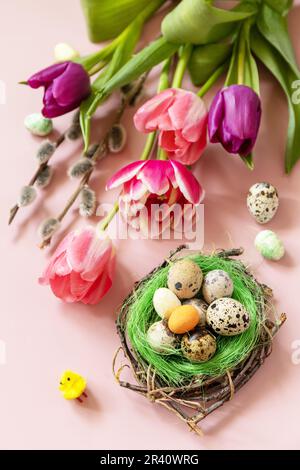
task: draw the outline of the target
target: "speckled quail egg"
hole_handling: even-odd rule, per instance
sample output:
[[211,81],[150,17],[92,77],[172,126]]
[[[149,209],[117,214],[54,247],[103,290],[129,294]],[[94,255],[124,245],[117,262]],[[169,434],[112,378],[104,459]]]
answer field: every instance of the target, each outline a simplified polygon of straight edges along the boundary
[[164,321],[159,321],[152,324],[149,328],[147,332],[147,341],[151,348],[160,353],[166,353],[171,352],[175,348],[178,343],[178,339],[169,329],[167,325]]
[[169,271],[167,284],[169,289],[176,294],[179,299],[188,299],[194,297],[199,291],[201,287],[203,278],[203,274],[201,269],[195,262],[190,259],[185,258],[178,261],[172,265]]
[[220,269],[216,269],[208,272],[205,276],[203,281],[202,288],[202,293],[205,301],[209,304],[218,298],[225,297],[229,297],[232,295],[234,287],[233,282],[228,273]]
[[208,306],[208,305],[204,300],[197,298],[192,298],[194,299],[190,299],[183,301],[183,305],[191,305],[196,308],[197,311],[199,316],[199,320],[198,325],[204,327],[206,323],[206,313]]
[[253,184],[249,190],[247,198],[247,206],[250,213],[258,223],[263,224],[267,223],[273,218],[277,211],[279,204],[279,200],[277,191],[275,187],[269,183],[265,182]]
[[153,305],[155,310],[160,317],[164,319],[168,319],[175,308],[181,305],[181,303],[177,296],[169,289],[164,287],[162,288],[158,288],[155,292],[153,298]]
[[186,358],[192,362],[205,362],[212,358],[216,351],[217,347],[217,343],[215,337],[211,333],[204,329],[198,328],[191,333],[188,333],[183,336],[181,342],[181,349],[182,353]]
[[250,326],[250,318],[248,313],[243,305],[235,299],[224,297],[216,300],[210,304],[207,310],[207,323],[217,334],[225,336],[233,336],[243,332]]

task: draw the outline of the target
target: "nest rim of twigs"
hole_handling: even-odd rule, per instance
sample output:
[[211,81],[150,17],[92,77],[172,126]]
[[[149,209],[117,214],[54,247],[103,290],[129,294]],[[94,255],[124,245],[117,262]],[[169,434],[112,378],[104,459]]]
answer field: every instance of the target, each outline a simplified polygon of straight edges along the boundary
[[[156,370],[142,357],[133,348],[126,331],[130,302],[135,294],[136,289],[148,280],[155,272],[183,255],[186,246],[180,246],[168,259],[137,283],[133,290],[125,300],[120,310],[117,321],[117,330],[120,338],[122,350],[136,379],[137,384],[121,381],[120,376],[123,366],[116,372],[116,357],[114,361],[114,370],[115,376],[121,386],[140,393],[152,401],[158,402],[172,411],[180,418],[187,422],[192,429],[198,432],[197,423],[228,400],[232,398],[235,391],[242,387],[255,373],[272,350],[273,337],[286,318],[285,313],[272,321],[265,315],[264,306],[269,303],[272,296],[272,290],[256,280],[245,265],[240,261],[247,274],[260,287],[265,304],[261,305],[259,328],[256,344],[249,350],[248,354],[237,363],[220,374],[213,376],[204,375],[195,377],[197,379],[175,384],[166,383],[158,374]],[[221,250],[213,254],[224,260],[233,261],[233,258],[242,254],[244,250],[240,248],[226,251]]]

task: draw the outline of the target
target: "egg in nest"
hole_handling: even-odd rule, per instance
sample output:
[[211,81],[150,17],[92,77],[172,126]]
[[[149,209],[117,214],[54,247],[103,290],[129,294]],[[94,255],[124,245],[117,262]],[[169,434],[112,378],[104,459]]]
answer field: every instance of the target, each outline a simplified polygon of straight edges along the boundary
[[201,269],[195,262],[190,259],[181,259],[171,266],[169,271],[168,276],[167,284],[169,289],[180,299],[189,299],[195,297],[199,291],[201,287],[203,279],[203,274]]

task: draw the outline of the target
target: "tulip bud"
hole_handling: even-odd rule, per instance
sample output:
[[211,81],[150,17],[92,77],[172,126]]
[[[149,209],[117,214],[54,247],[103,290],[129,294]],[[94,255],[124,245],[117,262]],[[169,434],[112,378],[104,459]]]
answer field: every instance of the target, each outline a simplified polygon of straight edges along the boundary
[[45,188],[50,182],[52,178],[53,174],[53,168],[47,165],[38,175],[36,181],[36,185],[41,188]]
[[117,125],[112,126],[108,138],[108,148],[111,153],[118,153],[122,151],[126,143],[127,133],[124,127],[120,124],[115,124]]
[[40,164],[46,163],[49,159],[54,153],[56,149],[56,144],[48,140],[46,140],[40,147],[38,150],[36,157],[38,160]]
[[46,136],[52,132],[53,128],[53,124],[52,120],[47,118],[43,117],[41,113],[34,113],[29,115],[25,117],[24,123],[25,127],[34,135],[41,136]]
[[71,166],[68,172],[69,177],[74,178],[80,178],[82,177],[90,171],[91,171],[95,163],[91,161],[91,159],[84,157],[80,158],[76,163]]
[[55,232],[59,229],[60,225],[60,221],[54,218],[49,218],[44,221],[43,221],[38,230],[40,236],[42,240],[47,240],[52,237]]
[[80,199],[79,212],[81,216],[85,217],[89,217],[93,215],[95,211],[96,205],[96,196],[95,191],[94,191],[87,186],[85,186],[82,190],[80,194]]
[[36,198],[37,194],[36,189],[32,186],[24,186],[21,190],[20,192],[18,204],[19,207],[24,207],[30,205]]

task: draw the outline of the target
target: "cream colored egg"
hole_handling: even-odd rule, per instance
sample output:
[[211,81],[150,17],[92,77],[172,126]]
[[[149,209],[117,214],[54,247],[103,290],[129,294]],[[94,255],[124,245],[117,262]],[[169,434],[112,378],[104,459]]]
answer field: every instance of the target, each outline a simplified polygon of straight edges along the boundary
[[181,305],[181,303],[177,296],[169,289],[164,287],[156,290],[153,297],[153,305],[155,310],[159,316],[163,319],[168,319],[175,308]]
[[210,304],[207,310],[207,323],[217,334],[225,336],[233,336],[244,332],[250,325],[250,318],[248,313],[243,305],[235,299],[223,297],[216,300]]
[[257,222],[261,224],[264,224],[270,221],[275,215],[277,211],[279,204],[279,200],[277,191],[275,187],[269,183],[265,182],[253,184],[249,190],[247,198],[247,206],[250,213]]
[[218,298],[225,297],[229,297],[232,295],[234,287],[233,282],[228,273],[220,269],[216,269],[208,272],[205,276],[203,281],[202,288],[202,293],[205,301],[209,304]]
[[171,267],[168,274],[168,282],[167,280],[168,287],[172,292],[176,294],[179,299],[188,299],[192,298],[196,296],[200,289],[202,284],[203,276],[201,268],[193,261],[190,259],[186,258],[178,261],[173,265]]
[[166,353],[171,352],[177,346],[178,340],[176,336],[171,332],[166,324],[162,321],[159,321],[152,324],[149,328],[147,332],[147,341],[151,348],[157,352],[162,353]]
[[204,300],[196,298],[192,298],[194,299],[190,299],[183,301],[183,305],[191,305],[196,308],[197,311],[199,316],[199,320],[198,325],[204,327],[206,323],[206,313],[208,306],[208,305]]

